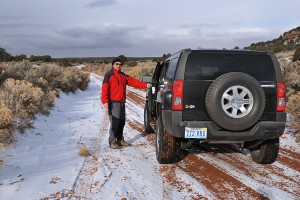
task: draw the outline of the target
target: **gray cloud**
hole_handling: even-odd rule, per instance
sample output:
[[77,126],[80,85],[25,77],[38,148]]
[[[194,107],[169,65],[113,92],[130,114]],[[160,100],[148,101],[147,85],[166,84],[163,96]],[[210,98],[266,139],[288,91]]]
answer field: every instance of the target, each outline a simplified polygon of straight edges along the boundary
[[111,47],[123,47],[134,46],[135,44],[134,38],[137,32],[143,30],[143,27],[133,26],[107,24],[105,25],[94,26],[86,27],[74,27],[60,30],[55,32],[53,36],[56,40],[61,42],[55,42],[57,47],[76,48],[88,48]]
[[95,7],[105,7],[117,4],[119,3],[115,0],[96,0],[92,2],[85,5],[88,7],[94,8]]
[[224,31],[220,25],[210,25],[204,26],[200,24],[186,24],[173,27],[164,27],[164,29],[154,26],[135,26],[120,24],[97,24],[99,25],[79,26],[67,28],[63,28],[49,32],[37,32],[33,34],[27,33],[17,33],[13,36],[1,34],[11,46],[18,47],[18,51],[22,50],[26,55],[26,52],[33,52],[39,48],[39,54],[50,54],[53,56],[59,56],[60,53],[71,56],[103,56],[112,55],[113,52],[121,52],[126,55],[137,56],[154,55],[159,56],[165,53],[172,53],[184,48],[190,48],[195,49],[200,46],[204,48],[232,48],[235,46],[243,47],[249,45],[253,42],[258,41],[258,38],[265,38],[270,37],[270,31],[256,27],[252,28],[236,29],[232,28]]
[[36,28],[45,27],[45,26],[32,23],[26,23],[18,22],[14,22],[8,23],[10,22],[1,23],[0,21],[0,26],[1,30],[3,28],[24,28],[22,27],[34,28],[34,27]]
[[20,16],[22,15],[18,16],[17,15],[15,16],[0,16],[0,21],[15,20],[19,20],[28,19],[31,17],[27,16],[24,16],[26,15]]
[[62,29],[57,31],[56,33],[60,35],[65,36],[77,38],[84,37],[94,37],[107,35],[114,36],[126,35],[136,31],[142,30],[145,28],[141,26],[130,26],[126,25],[110,24],[103,24],[101,25],[97,25],[86,27],[75,27]]
[[[86,56],[90,56],[93,54],[85,55],[84,52],[88,52],[92,53],[92,49],[100,49],[104,50],[105,48],[110,49],[128,49],[140,45],[136,38],[139,33],[137,32],[144,32],[145,27],[139,26],[131,26],[111,24],[83,27],[74,27],[61,29],[50,32],[37,32],[33,33],[25,32],[27,33],[16,32],[11,34],[0,32],[0,37],[5,42],[5,46],[12,47],[11,52],[13,54],[18,54],[17,51],[27,54],[28,56],[34,52],[39,50],[38,55],[45,54],[50,54],[54,56],[58,56],[58,52],[62,52],[64,51],[67,56],[69,50],[70,56],[75,50],[80,56],[80,48],[83,55]],[[107,55],[108,51],[102,53]]]

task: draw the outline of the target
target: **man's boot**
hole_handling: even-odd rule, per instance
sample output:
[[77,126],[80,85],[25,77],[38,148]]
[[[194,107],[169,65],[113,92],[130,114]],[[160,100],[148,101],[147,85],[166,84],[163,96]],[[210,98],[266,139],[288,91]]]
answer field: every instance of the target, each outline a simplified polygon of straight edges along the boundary
[[126,140],[122,139],[121,140],[117,140],[117,144],[120,146],[126,146],[124,147],[131,145],[128,143],[124,141]]
[[112,143],[111,145],[110,143],[110,148],[114,149],[118,149],[119,147],[120,146],[116,143]]

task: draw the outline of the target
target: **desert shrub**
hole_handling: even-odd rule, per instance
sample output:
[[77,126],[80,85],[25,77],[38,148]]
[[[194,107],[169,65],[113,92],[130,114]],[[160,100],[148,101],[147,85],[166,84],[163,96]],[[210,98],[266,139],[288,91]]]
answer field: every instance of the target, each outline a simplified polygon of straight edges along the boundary
[[59,67],[58,65],[52,64],[42,64],[42,65],[33,69],[26,74],[26,79],[30,81],[34,81],[36,79],[42,77],[45,81],[46,79],[47,86],[45,85],[44,87],[49,87],[48,90],[56,90],[54,89],[58,88],[60,75],[62,74],[63,68]]
[[72,64],[69,59],[61,59],[58,61],[58,65],[61,66],[65,67],[70,66],[72,66]]
[[26,73],[28,71],[32,68],[32,63],[26,60],[25,60],[21,62],[14,62],[8,63],[8,64],[6,68],[6,79],[9,78],[17,79],[19,80],[23,80]]
[[86,90],[90,81],[90,77],[88,73],[84,73],[83,71],[76,68],[70,68],[66,71],[70,71],[69,72],[73,77],[74,84],[76,84],[76,87],[81,90],[83,91]]
[[0,65],[0,86],[1,84],[5,79],[6,72],[4,66]]
[[31,83],[35,86],[39,87],[45,92],[52,91],[50,90],[54,90],[56,89],[52,86],[51,85],[44,77],[40,76],[36,73],[38,71],[35,69],[31,69],[31,70],[27,72],[25,76],[25,80]]
[[291,124],[295,131],[295,132],[300,133],[300,93],[299,91],[295,94],[291,95],[289,99],[288,100],[287,106],[287,110],[292,116],[292,120]]
[[81,69],[84,71],[89,72],[91,72],[102,76],[112,68],[112,66],[109,62],[108,64],[100,65],[101,66],[95,65],[87,65]]
[[127,64],[127,66],[132,67],[134,67],[138,65],[139,64],[135,61],[128,61]]
[[9,142],[13,131],[13,118],[12,111],[4,104],[3,100],[0,99],[0,143],[4,143]]
[[153,67],[139,66],[135,66],[137,67],[132,68],[132,70],[128,72],[128,75],[133,77],[137,79],[142,79],[140,78],[144,75],[152,75],[155,68]]
[[17,80],[9,78],[5,81],[1,87],[0,95],[1,99],[7,107],[11,110],[13,115],[15,119],[18,119],[17,124],[18,128],[22,131],[24,127],[25,128],[30,127],[30,121],[36,112],[37,113],[40,109],[41,103],[44,92],[38,87],[34,87],[32,83],[27,82],[23,80]]
[[39,67],[31,68],[26,74],[25,79],[30,82],[37,86],[42,88],[44,92],[53,90],[60,89],[64,92],[68,93],[69,92],[74,92],[78,89],[84,90],[87,88],[89,81],[89,74],[85,73],[77,68],[71,67],[67,67],[63,68],[55,64],[43,64]]
[[78,83],[78,88],[83,91],[86,90],[90,81],[90,77],[89,74],[81,72],[82,71],[77,71],[79,72],[80,80]]
[[58,92],[54,90],[50,90],[52,91],[49,91],[43,95],[40,103],[39,111],[41,114],[48,115],[49,113],[49,108],[51,108],[54,104],[54,103],[58,96]]
[[80,80],[79,81],[80,77],[78,75],[77,77],[76,71],[74,74],[74,71],[70,70],[65,70],[61,75],[59,81],[58,87],[64,92],[66,93],[73,92],[77,89],[77,84]]
[[131,70],[127,72],[128,74],[129,75],[137,79],[142,79],[140,78],[144,75],[150,75],[152,76],[154,72],[156,65],[156,63],[154,62],[148,61],[146,62],[140,62],[137,64],[139,65],[129,69]]
[[299,91],[300,91],[300,61],[295,61],[297,62],[289,62],[285,68],[283,73],[284,75],[284,79],[286,83],[287,89],[287,96],[289,97]]
[[47,77],[46,76],[47,72],[43,74],[44,70],[39,68],[32,68],[27,72],[25,76],[25,80],[31,83],[36,87],[39,87],[44,93],[44,94],[41,99],[39,112],[46,115],[49,114],[49,107],[50,109],[53,105],[56,99],[59,95],[58,92],[55,87],[57,85],[56,83],[52,83],[50,84],[43,76]]
[[83,72],[76,68],[65,68],[59,78],[59,82],[58,87],[59,88],[64,92],[68,93],[69,92],[75,92],[79,87],[79,89],[84,90],[87,88],[89,81],[89,74]]

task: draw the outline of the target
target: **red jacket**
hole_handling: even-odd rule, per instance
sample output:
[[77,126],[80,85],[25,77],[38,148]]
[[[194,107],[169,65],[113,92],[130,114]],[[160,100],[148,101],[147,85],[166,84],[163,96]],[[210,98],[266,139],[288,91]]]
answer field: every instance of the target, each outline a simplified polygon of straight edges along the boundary
[[103,104],[110,102],[108,101],[126,102],[126,85],[128,85],[137,88],[147,88],[147,83],[143,82],[140,81],[131,77],[120,71],[113,68],[110,71],[105,74],[102,85],[102,94],[101,99]]

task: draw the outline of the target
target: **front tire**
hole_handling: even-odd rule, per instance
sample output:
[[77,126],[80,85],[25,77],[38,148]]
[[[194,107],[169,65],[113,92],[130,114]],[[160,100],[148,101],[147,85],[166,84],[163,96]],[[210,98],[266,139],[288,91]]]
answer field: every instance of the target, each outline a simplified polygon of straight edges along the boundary
[[270,139],[266,141],[257,147],[252,149],[250,149],[249,148],[252,159],[252,160],[259,164],[271,164],[276,161],[277,155],[278,157],[279,147],[279,138],[275,138],[277,139]]
[[180,144],[179,139],[172,136],[165,128],[162,120],[162,116],[159,116],[157,121],[156,130],[156,155],[157,161],[161,164],[168,164],[176,162],[177,158],[177,151],[179,150]]
[[144,112],[144,125],[145,133],[153,133],[154,131],[151,126],[150,124],[151,118],[151,117],[148,106],[148,102],[145,103]]

